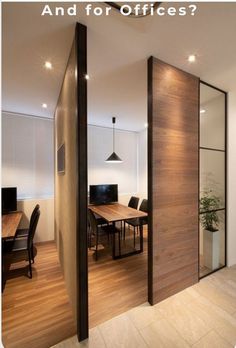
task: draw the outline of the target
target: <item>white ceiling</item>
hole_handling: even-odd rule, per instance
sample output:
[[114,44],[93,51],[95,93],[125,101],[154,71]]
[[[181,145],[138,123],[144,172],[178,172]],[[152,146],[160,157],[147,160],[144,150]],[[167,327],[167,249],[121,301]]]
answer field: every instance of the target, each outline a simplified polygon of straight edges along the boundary
[[[2,104],[3,110],[46,117],[53,117],[73,37],[74,26],[76,21],[88,26],[88,72],[90,76],[88,83],[88,109],[89,123],[110,126],[112,116],[117,116],[117,128],[123,128],[137,131],[143,128],[147,115],[147,87],[146,62],[148,57],[152,55],[198,76],[204,80],[230,92],[236,91],[236,47],[235,43],[236,25],[236,3],[223,3],[197,3],[198,9],[194,16],[188,15],[184,17],[157,16],[134,19],[124,17],[114,11],[107,17],[85,16],[84,9],[85,4],[77,4],[80,14],[76,17],[54,17],[40,15],[45,3],[3,3],[3,45],[3,73]],[[47,59],[53,63],[53,70],[48,71],[42,66]],[[187,60],[188,54],[196,54],[197,58],[195,63],[190,64]],[[65,3],[50,3],[51,7],[60,6],[67,8],[71,4]],[[188,6],[190,3],[175,3],[175,6]],[[47,102],[48,107],[45,111],[40,105]],[[166,7],[174,4],[165,3]]]

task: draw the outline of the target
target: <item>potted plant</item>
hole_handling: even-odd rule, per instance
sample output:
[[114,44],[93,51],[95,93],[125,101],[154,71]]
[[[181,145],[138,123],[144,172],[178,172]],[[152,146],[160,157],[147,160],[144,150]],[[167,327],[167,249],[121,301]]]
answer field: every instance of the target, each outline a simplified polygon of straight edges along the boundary
[[209,231],[214,232],[218,231],[219,219],[219,218],[216,211],[220,206],[220,198],[213,195],[211,190],[207,191],[204,191],[203,195],[200,200],[200,221],[202,226],[204,230],[208,230]]
[[219,218],[216,211],[220,206],[220,198],[214,195],[211,190],[207,190],[209,191],[205,191],[200,199],[200,219],[201,225],[203,229],[203,247],[204,265],[209,268],[213,270],[214,269],[219,268],[220,249],[219,222]]

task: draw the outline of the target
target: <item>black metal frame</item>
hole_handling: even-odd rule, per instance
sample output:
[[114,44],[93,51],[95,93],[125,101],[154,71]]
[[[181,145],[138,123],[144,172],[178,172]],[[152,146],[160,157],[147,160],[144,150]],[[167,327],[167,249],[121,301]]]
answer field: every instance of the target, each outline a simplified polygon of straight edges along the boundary
[[77,223],[76,248],[76,260],[77,272],[76,276],[77,292],[77,332],[78,340],[81,341],[89,337],[88,294],[88,257],[87,250],[88,246],[87,229],[87,156],[87,81],[85,77],[87,73],[87,27],[79,23],[76,23],[75,36],[76,63],[77,73],[77,89],[76,91],[77,107],[77,168],[78,178],[76,183],[77,201],[77,214],[76,219]]
[[[227,150],[228,136],[227,138],[228,132],[227,120],[228,106],[228,96],[227,92],[206,82],[202,80],[200,80],[199,85],[199,91],[200,89],[200,85],[202,84],[209,87],[214,89],[224,94],[225,100],[225,109],[224,107],[225,115],[224,119],[225,123],[225,138],[224,140],[225,144],[225,148],[224,150],[205,147],[201,147],[200,144],[200,115],[199,118],[199,172],[199,199],[200,197],[200,150],[207,150],[211,151],[224,152],[225,154],[224,164],[225,166],[224,170],[225,176],[225,203],[224,208],[215,209],[215,210],[201,212],[200,209],[200,205],[199,208],[199,221],[200,219],[200,215],[209,212],[225,211],[225,254],[224,265],[212,271],[205,275],[201,276],[200,275],[200,256],[199,259],[199,280],[204,278],[226,267],[227,265],[227,191],[228,187],[227,172]],[[199,225],[199,252],[200,250],[200,223]],[[200,93],[199,95],[199,116],[200,114]]]
[[153,227],[152,229],[153,223],[153,189],[152,191],[153,186],[153,182],[152,171],[153,167],[152,163],[153,163],[152,159],[153,155],[153,133],[152,135],[153,121],[152,113],[153,105],[153,57],[149,57],[148,62],[147,86],[148,102],[148,144],[147,148],[148,152],[147,155],[148,163],[147,168],[148,190],[148,278],[147,282],[148,288],[148,302],[152,305],[154,304],[153,297]]

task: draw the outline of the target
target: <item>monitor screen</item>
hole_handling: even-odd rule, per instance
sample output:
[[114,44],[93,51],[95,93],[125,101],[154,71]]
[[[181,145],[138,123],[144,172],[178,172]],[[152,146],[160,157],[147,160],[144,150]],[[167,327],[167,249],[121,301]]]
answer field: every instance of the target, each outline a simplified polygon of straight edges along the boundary
[[90,191],[89,189],[90,199],[90,204],[106,204],[116,202],[118,201],[118,185],[116,184],[108,184],[106,185],[90,185]]
[[2,211],[3,213],[7,213],[12,212],[17,210],[17,188],[15,187],[9,187],[7,188],[2,188]]

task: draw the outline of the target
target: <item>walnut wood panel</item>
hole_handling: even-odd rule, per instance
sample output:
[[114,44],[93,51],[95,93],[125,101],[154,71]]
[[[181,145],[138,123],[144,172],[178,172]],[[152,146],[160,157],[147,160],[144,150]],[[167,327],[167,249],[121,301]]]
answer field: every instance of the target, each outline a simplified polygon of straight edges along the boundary
[[2,238],[7,238],[14,237],[17,229],[21,220],[23,213],[21,212],[13,212],[15,213],[6,214],[2,216]]
[[114,204],[102,205],[90,205],[89,208],[95,213],[102,217],[109,222],[112,222],[119,221],[133,218],[144,217],[148,215],[144,212],[128,207],[118,203]]
[[198,169],[199,85],[199,79],[196,77],[152,57],[148,61],[148,93],[149,101],[148,105],[149,131],[149,200],[150,204],[149,235],[149,301],[154,304],[197,282],[198,281]]
[[28,262],[18,260],[16,256],[12,261],[11,266],[6,276],[7,277],[6,284],[2,297],[2,339],[5,348],[48,348],[73,335],[76,333],[76,327],[72,312],[71,304],[70,304],[58,258],[55,242],[47,242],[36,245],[37,251],[35,262],[32,266],[33,270],[33,278],[30,279],[26,276],[27,272]]

